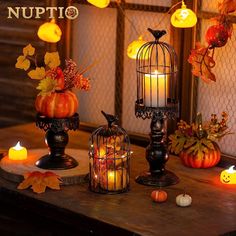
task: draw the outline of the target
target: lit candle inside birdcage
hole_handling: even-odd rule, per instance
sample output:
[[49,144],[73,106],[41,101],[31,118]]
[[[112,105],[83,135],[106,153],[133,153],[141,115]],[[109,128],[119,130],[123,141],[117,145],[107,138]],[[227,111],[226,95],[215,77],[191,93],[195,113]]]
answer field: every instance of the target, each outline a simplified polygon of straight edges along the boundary
[[[135,103],[135,113],[136,117],[144,119],[151,119],[150,130],[150,143],[146,149],[146,159],[149,163],[149,170],[141,172],[139,176],[136,177],[136,182],[144,185],[157,186],[162,187],[178,183],[179,179],[174,173],[165,169],[165,165],[169,157],[165,136],[167,129],[167,119],[173,119],[174,117],[178,117],[178,110],[179,104],[178,100],[179,90],[177,71],[177,56],[172,46],[162,41],[161,38],[166,34],[166,30],[155,30],[148,28],[149,32],[153,35],[155,39],[143,45],[138,52],[136,59],[137,85],[137,99]],[[143,54],[148,52],[148,60],[143,60]]]
[[106,118],[108,122],[108,126],[103,126],[94,131],[91,137],[90,142],[90,149],[89,153],[90,163],[90,179],[89,183],[91,191],[102,193],[118,193],[125,192],[129,190],[129,181],[130,163],[130,143],[129,138],[125,130],[118,126],[113,124],[116,120],[116,116],[109,115],[103,112],[103,114]]
[[145,106],[150,107],[163,107],[166,105],[167,89],[167,75],[162,74],[158,71],[156,69],[153,73],[144,75],[144,96]]

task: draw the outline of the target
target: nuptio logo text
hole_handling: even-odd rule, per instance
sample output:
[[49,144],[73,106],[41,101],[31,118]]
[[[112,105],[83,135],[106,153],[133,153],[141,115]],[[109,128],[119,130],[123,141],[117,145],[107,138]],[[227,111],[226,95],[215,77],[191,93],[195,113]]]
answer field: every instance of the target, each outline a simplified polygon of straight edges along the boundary
[[54,14],[56,13],[58,18],[63,18],[65,17],[72,20],[77,18],[79,14],[79,9],[74,6],[68,6],[67,8],[61,7],[7,7],[8,9],[8,17],[6,18],[12,19],[10,18],[15,18],[20,19],[18,18],[22,17],[25,19],[33,19],[31,18],[40,19],[45,13],[49,14],[49,18],[51,19],[54,18]]

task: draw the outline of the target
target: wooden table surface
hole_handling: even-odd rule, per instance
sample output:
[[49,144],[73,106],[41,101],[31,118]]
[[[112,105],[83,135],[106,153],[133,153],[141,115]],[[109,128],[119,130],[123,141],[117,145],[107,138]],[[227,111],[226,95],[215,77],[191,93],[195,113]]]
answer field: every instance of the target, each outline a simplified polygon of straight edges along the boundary
[[[172,156],[167,164],[167,168],[177,174],[180,179],[180,183],[163,189],[168,192],[168,198],[167,202],[160,204],[152,202],[150,198],[150,193],[156,188],[137,184],[133,180],[138,173],[148,168],[145,158],[145,148],[132,145],[133,152],[131,163],[131,190],[127,193],[115,195],[108,195],[96,194],[89,191],[87,184],[68,186],[62,186],[61,191],[48,190],[42,194],[35,194],[30,190],[16,190],[16,184],[0,178],[0,195],[11,199],[15,199],[15,203],[19,205],[28,202],[28,209],[38,211],[36,205],[40,206],[41,210],[49,213],[53,216],[68,222],[73,227],[87,227],[87,233],[77,235],[109,235],[111,231],[113,235],[144,235],[148,236],[159,235],[221,235],[236,230],[236,186],[228,186],[224,185],[219,182],[219,174],[223,170],[217,167],[205,170],[191,169],[183,166],[177,157]],[[0,149],[7,149],[19,140],[29,149],[45,147],[44,142],[44,132],[35,127],[34,124],[27,124],[4,129],[0,129]],[[74,131],[69,132],[70,139],[68,147],[72,148],[87,149],[88,145],[88,139],[90,134],[82,131],[74,132]],[[182,208],[175,205],[175,198],[178,194],[183,193],[184,190],[193,197],[192,207]]]

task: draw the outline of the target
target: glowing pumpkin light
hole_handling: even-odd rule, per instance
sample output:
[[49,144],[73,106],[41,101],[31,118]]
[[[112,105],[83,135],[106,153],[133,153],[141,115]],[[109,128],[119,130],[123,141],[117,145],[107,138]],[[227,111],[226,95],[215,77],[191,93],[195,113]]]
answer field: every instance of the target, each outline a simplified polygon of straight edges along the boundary
[[110,2],[110,0],[87,0],[88,2],[95,6],[99,8],[104,8],[108,6]]
[[220,177],[221,182],[225,184],[236,184],[236,170],[233,168],[236,166],[232,165],[234,166],[229,167],[229,169],[222,171]]
[[[128,57],[132,59],[136,59],[137,55],[138,52],[141,47],[146,43],[148,43],[144,40],[143,39],[141,35],[139,38],[128,45],[127,52]],[[149,59],[150,52],[149,54],[146,49],[146,52],[143,53],[143,59],[145,59],[145,60]]]
[[52,43],[56,43],[56,42],[60,41],[62,33],[62,32],[59,26],[55,23],[55,19],[53,19],[49,22],[47,22],[41,25],[38,30],[38,37],[42,40],[46,42]]
[[197,18],[195,14],[192,10],[187,8],[184,2],[183,0],[181,8],[176,10],[171,17],[171,23],[174,27],[181,28],[189,28],[195,26],[197,22]]

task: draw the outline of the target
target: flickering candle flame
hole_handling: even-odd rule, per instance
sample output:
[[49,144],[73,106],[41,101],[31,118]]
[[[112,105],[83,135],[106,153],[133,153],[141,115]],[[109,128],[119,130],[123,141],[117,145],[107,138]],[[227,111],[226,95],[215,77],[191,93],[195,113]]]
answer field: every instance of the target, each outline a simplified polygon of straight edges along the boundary
[[8,154],[9,159],[12,160],[23,160],[27,159],[27,150],[26,148],[21,146],[19,140],[15,146],[10,148]]
[[235,171],[234,168],[236,166],[233,165],[229,167],[230,168],[225,171],[228,173],[232,173],[230,174],[235,173],[236,173],[236,169]]
[[227,169],[221,172],[220,179],[222,183],[227,184],[236,184],[236,170],[234,168],[235,166],[233,165],[228,168],[230,169]]

